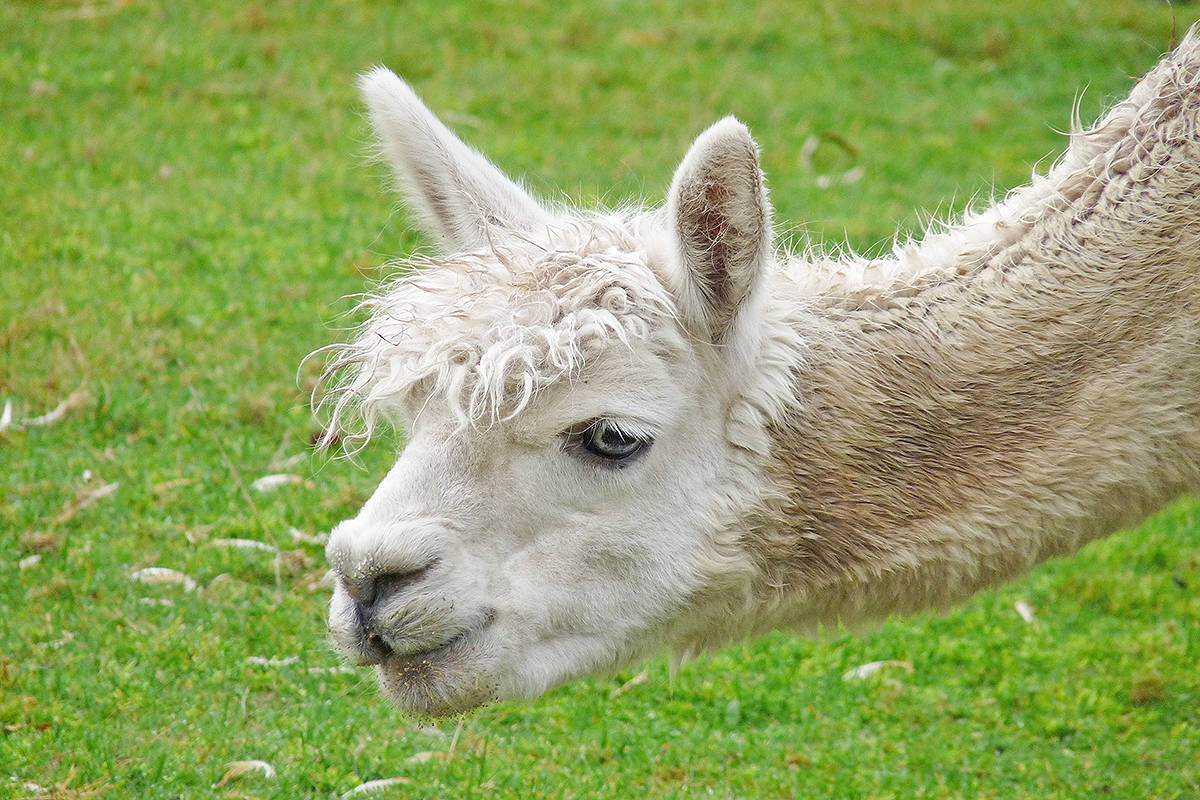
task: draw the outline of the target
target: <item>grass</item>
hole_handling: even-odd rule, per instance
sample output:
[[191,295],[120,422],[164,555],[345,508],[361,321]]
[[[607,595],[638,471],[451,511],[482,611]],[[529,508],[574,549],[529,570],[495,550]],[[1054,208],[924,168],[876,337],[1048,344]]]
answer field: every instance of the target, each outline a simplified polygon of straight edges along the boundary
[[[168,3],[161,1],[0,3],[0,220],[0,404],[11,398],[18,420],[44,413],[82,386],[79,402],[56,425],[0,432],[0,797],[333,798],[370,779],[408,777],[384,797],[495,797],[1182,798],[1200,795],[1200,503],[1185,500],[1145,523],[943,616],[890,622],[875,632],[811,640],[780,634],[700,660],[670,682],[663,659],[648,665],[648,681],[617,691],[636,671],[567,686],[530,705],[501,704],[456,723],[422,727],[384,705],[364,675],[321,671],[338,663],[325,643],[321,548],[292,538],[289,528],[317,534],[355,511],[391,460],[393,441],[371,447],[359,466],[309,455],[311,366],[295,372],[304,354],[340,336],[342,296],[360,290],[382,261],[419,244],[363,155],[366,133],[351,79],[376,61],[402,71],[466,138],[540,189],[588,202],[660,195],[689,139],[717,116],[735,111],[759,136],[778,214],[815,238],[870,249],[924,222],[913,209],[950,213],[974,196],[1023,182],[1036,161],[1060,149],[1071,103],[1083,86],[1085,117],[1120,95],[1169,43],[1171,11],[1152,2],[1012,2],[984,7],[945,0],[736,4],[611,1],[553,8],[532,2]],[[261,495],[247,485],[295,455],[306,482]],[[185,571],[201,588],[135,583],[129,575],[147,565]],[[251,773],[214,789],[231,761],[258,758],[278,770],[274,781]],[[910,660],[914,667],[848,683],[844,671],[877,659]],[[229,538],[259,539],[280,549],[282,556],[221,546]],[[816,177],[861,168],[863,180],[822,189]],[[816,135],[813,171],[801,169],[801,145]],[[1036,626],[1013,611],[1018,598],[1037,607]],[[1180,30],[1200,12],[1181,5]],[[251,657],[294,660],[261,667]]]

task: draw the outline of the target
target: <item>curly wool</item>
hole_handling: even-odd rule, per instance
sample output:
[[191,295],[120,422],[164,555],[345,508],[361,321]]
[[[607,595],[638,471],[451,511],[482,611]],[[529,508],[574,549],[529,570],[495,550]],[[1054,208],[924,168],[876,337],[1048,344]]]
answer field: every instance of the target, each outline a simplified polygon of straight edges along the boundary
[[463,428],[508,418],[524,410],[543,387],[577,374],[581,365],[608,343],[616,340],[627,346],[649,341],[675,317],[674,303],[623,224],[604,217],[584,216],[555,230],[553,248],[510,236],[483,251],[442,258],[413,258],[405,264],[406,274],[367,297],[358,307],[370,313],[353,342],[333,346],[323,380],[333,383],[318,405],[329,408],[326,440],[339,434],[344,442],[365,444],[381,421],[391,421],[399,411],[412,420],[432,397],[446,403]]

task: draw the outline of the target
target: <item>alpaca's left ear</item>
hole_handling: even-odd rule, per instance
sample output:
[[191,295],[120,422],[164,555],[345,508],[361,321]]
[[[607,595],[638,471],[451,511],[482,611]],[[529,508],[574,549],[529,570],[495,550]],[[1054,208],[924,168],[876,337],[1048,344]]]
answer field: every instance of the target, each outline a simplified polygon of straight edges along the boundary
[[395,175],[399,190],[426,229],[450,252],[487,247],[492,231],[505,230],[533,233],[545,227],[551,215],[523,189],[480,154],[465,144],[434,116],[406,83],[384,67],[376,67],[362,76],[359,83],[375,131]]
[[758,156],[758,147],[745,126],[730,116],[713,125],[696,139],[674,176],[668,200],[668,217],[676,235],[683,267],[676,276],[676,293],[683,312],[713,343],[726,344],[744,307],[749,305],[763,279],[771,251],[771,211]]

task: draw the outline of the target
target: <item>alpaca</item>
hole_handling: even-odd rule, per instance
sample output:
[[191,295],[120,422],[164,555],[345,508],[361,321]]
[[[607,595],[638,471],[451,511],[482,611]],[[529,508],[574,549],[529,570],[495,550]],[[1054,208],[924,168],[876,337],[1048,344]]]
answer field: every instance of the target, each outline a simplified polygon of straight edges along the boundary
[[378,67],[360,79],[371,119],[405,200],[446,255],[413,259],[406,274],[364,301],[370,320],[329,358],[329,435],[370,437],[380,423],[402,426],[408,445],[359,514],[334,528],[326,552],[336,580],[328,623],[337,650],[359,665],[373,665],[382,692],[410,713],[435,716],[459,713],[499,699],[532,698],[571,679],[621,667],[669,648],[677,660],[766,631],[862,623],[946,606],[1138,520],[1200,483],[1200,35],[1194,30],[1090,130],[1076,130],[1058,164],[996,204],[879,259],[778,253],[757,145],[741,122],[726,118],[698,136],[673,177],[665,208],[588,212],[541,203],[444,127],[398,77]]

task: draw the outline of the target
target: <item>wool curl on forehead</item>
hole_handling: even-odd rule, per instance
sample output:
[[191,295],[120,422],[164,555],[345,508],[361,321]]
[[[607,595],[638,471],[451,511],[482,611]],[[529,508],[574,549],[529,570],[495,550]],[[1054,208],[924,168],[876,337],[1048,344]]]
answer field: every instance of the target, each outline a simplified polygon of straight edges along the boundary
[[557,229],[551,247],[509,237],[485,250],[443,258],[415,257],[400,265],[405,274],[365,296],[356,308],[370,315],[351,342],[329,346],[322,384],[327,387],[317,403],[318,415],[328,415],[324,444],[339,436],[350,453],[366,445],[381,422],[393,422],[399,414],[416,418],[429,403],[444,402],[462,428],[491,424],[521,412],[546,385],[576,376],[586,361],[614,341],[629,347],[654,342],[671,329],[676,310],[671,296],[648,265],[648,257],[620,227],[589,220]]

